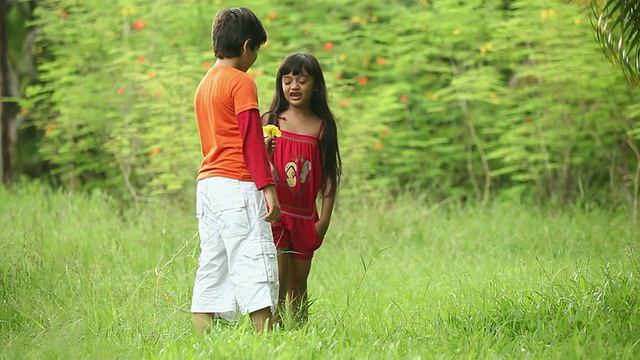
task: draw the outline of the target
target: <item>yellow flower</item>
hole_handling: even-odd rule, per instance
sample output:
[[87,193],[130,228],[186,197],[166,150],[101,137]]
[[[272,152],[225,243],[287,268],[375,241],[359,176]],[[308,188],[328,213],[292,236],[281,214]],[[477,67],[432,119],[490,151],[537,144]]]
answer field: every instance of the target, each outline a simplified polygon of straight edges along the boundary
[[453,29],[453,33],[456,37],[457,36],[461,34],[461,31],[457,29],[455,29],[454,31]]
[[120,11],[122,15],[123,16],[127,16],[133,14],[135,14],[135,8],[122,8]]
[[281,136],[281,132],[279,128],[277,126],[273,125],[270,124],[270,125],[263,126],[263,132],[264,136],[274,136],[279,137]]

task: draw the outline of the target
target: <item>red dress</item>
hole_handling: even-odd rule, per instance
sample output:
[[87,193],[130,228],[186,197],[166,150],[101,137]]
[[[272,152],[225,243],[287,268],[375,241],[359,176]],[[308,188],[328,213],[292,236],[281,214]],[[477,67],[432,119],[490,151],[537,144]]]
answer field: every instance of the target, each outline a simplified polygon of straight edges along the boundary
[[[318,236],[315,225],[319,218],[316,206],[316,200],[322,184],[321,152],[319,142],[319,137],[322,130],[322,122],[317,136],[305,135],[282,130],[282,134],[277,140],[276,148],[271,158],[277,177],[276,192],[281,208],[281,219],[272,225],[275,244],[278,249],[288,249],[294,257],[304,260],[310,260],[313,256],[314,251],[319,248],[323,240]],[[279,121],[286,121],[284,117],[279,117]]]

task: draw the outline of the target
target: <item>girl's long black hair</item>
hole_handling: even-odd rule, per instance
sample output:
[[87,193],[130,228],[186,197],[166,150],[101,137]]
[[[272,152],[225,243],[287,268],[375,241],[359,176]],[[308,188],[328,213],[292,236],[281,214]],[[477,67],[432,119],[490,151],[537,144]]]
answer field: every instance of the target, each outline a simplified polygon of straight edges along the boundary
[[[332,196],[336,193],[342,173],[342,164],[339,151],[336,120],[330,109],[328,104],[326,84],[320,64],[314,56],[308,53],[298,52],[285,57],[278,70],[275,85],[276,90],[269,109],[265,114],[268,124],[278,125],[278,116],[290,106],[284,95],[282,84],[282,77],[287,74],[300,75],[305,70],[314,80],[315,89],[311,99],[311,111],[323,121],[323,129],[320,141],[322,168],[323,172],[322,187],[322,193],[326,196]],[[331,184],[330,191],[325,194],[327,183]]]

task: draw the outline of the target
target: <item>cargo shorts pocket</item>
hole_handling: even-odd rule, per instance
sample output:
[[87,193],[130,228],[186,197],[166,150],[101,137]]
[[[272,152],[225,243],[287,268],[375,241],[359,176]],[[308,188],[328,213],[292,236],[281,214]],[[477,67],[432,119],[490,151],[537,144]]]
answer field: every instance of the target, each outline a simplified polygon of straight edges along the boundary
[[251,227],[247,211],[245,199],[241,196],[225,196],[211,199],[211,208],[214,215],[219,220],[220,230],[220,234],[224,237],[230,238],[243,237],[247,235]]
[[204,215],[204,209],[203,200],[201,200],[198,196],[196,199],[196,205],[195,214],[197,219],[203,219]]
[[272,283],[278,281],[277,266],[277,252],[274,242],[260,241],[258,242],[248,242],[247,245],[249,247],[247,252],[245,253],[248,258],[246,262],[250,263],[251,273],[248,275],[250,279],[256,282],[265,282]]

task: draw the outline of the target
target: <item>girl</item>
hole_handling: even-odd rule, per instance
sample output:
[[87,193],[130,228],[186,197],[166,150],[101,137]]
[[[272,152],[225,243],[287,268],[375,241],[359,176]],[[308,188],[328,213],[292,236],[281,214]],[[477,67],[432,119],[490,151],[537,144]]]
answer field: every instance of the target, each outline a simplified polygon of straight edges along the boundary
[[[272,224],[274,240],[279,253],[278,258],[280,289],[279,300],[283,305],[288,295],[291,314],[303,323],[307,320],[307,285],[313,254],[320,246],[329,226],[341,174],[341,158],[339,152],[336,121],[328,106],[326,85],[320,64],[312,54],[299,52],[290,55],[283,60],[277,72],[275,93],[269,110],[263,116],[263,124],[277,125],[282,130],[276,147],[274,136],[267,137],[266,141],[276,180],[276,191],[281,207],[281,220]],[[316,200],[321,197],[321,213],[316,208]]]

